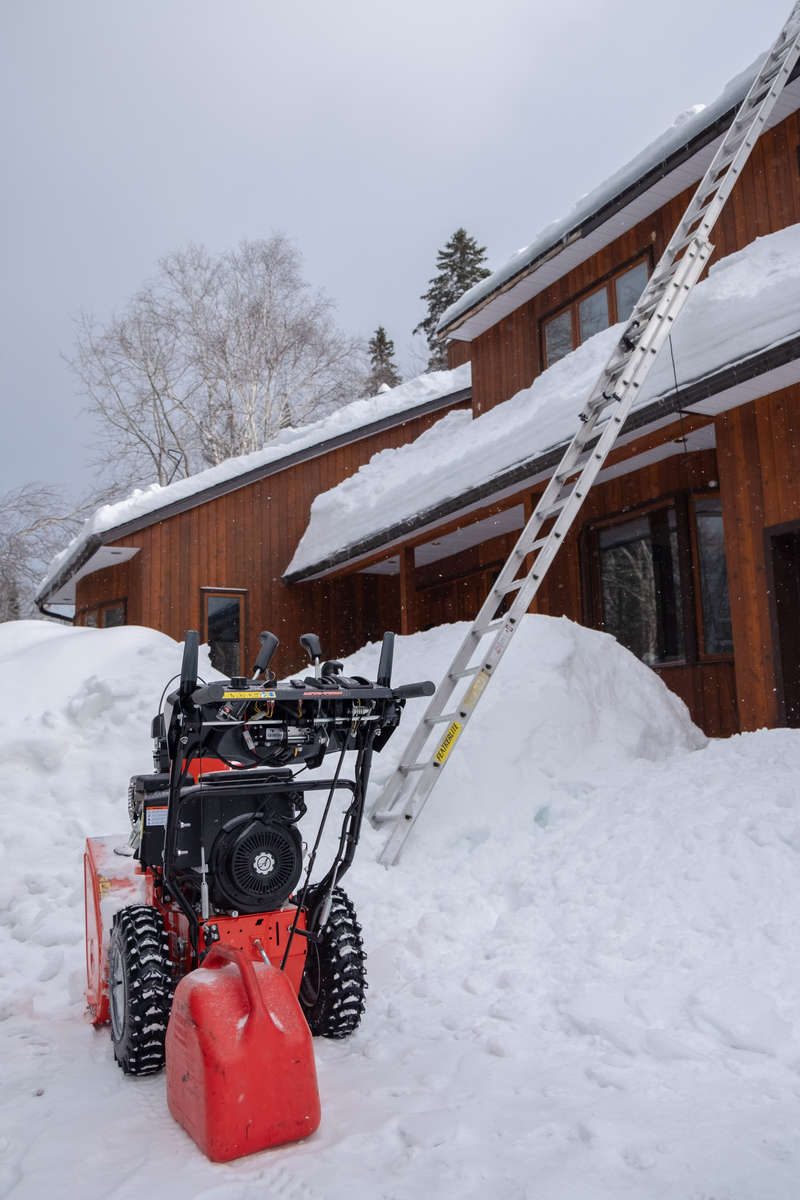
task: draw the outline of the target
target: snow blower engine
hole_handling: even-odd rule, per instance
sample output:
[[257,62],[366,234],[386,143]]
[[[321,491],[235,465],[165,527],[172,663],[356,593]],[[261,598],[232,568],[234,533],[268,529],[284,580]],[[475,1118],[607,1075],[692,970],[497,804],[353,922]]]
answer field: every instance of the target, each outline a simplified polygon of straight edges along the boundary
[[[323,662],[318,637],[309,633],[300,638],[314,673],[279,685],[268,667],[279,640],[265,631],[252,675],[204,684],[198,680],[198,634],[187,632],[179,684],[153,722],[154,772],[133,777],[129,791],[130,838],[89,838],[85,855],[88,1005],[95,1026],[110,1022],[115,1060],[127,1075],[151,1074],[166,1064],[170,1109],[212,1158],[224,1159],[313,1132],[316,1077],[303,1046],[310,1033],[340,1039],[357,1029],[364,1009],[365,957],[355,910],[339,883],[352,862],[359,838],[373,752],[381,750],[397,727],[407,698],[433,694],[432,682],[391,687],[394,634],[384,635],[376,682],[344,675],[341,662]],[[262,1082],[254,1083],[253,1108],[260,1116],[245,1118],[248,1074],[280,1079],[282,1065],[295,1074],[296,1121],[286,1110],[286,1094],[265,1104]],[[335,796],[346,800],[332,862],[319,879],[312,874]],[[219,1133],[232,1108],[224,1097],[214,1126],[212,1093],[226,1073],[236,1094],[234,1129]],[[315,839],[307,855],[298,825],[318,795],[321,812]],[[333,777],[320,778],[313,772],[328,754],[336,754]],[[351,779],[341,774],[347,751],[356,753]],[[261,1127],[277,1103],[270,1131]],[[223,1065],[210,1062],[227,1045]]]

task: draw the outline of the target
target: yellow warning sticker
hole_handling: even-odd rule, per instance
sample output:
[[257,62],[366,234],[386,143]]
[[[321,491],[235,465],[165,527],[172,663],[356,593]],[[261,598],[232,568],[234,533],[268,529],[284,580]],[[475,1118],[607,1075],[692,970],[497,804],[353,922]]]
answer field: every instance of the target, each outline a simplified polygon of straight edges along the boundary
[[275,699],[276,692],[272,691],[225,691],[221,697],[226,700],[242,700],[246,699],[261,700]]
[[489,680],[489,674],[486,670],[482,670],[476,677],[464,697],[460,707],[467,711],[471,711],[476,705],[487,685]]
[[449,727],[441,744],[434,756],[434,760],[438,765],[443,766],[457,739],[462,729],[462,725],[458,721],[453,721]]

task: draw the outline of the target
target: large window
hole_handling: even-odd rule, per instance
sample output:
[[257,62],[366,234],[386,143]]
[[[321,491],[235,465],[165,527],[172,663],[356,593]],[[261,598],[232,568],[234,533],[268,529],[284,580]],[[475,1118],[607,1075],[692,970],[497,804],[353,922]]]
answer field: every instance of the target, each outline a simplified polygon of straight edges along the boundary
[[590,526],[591,569],[590,580],[593,623],[610,633],[640,659],[653,666],[683,663],[732,655],[733,647],[721,507],[718,495],[688,498],[684,495],[636,514]]
[[655,510],[646,515],[598,530],[597,545],[603,628],[650,666],[685,659],[685,639],[681,610],[682,594],[679,564],[675,509],[670,507]]
[[613,276],[599,287],[575,300],[559,312],[542,322],[543,361],[545,367],[550,366],[590,337],[617,322],[627,320],[646,284],[649,272],[648,259],[643,259]]
[[228,590],[216,591],[207,588],[204,593],[206,636],[209,647],[211,664],[227,677],[241,675],[243,662],[242,637],[244,626],[244,607],[245,593]]

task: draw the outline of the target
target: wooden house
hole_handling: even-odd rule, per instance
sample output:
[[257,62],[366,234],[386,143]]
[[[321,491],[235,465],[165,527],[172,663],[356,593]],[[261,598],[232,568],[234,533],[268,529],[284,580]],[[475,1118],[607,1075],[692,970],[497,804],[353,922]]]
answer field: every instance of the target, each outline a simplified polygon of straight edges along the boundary
[[[272,627],[284,641],[283,670],[298,666],[297,634],[318,627],[328,653],[345,653],[388,627],[407,632],[474,615],[574,429],[580,402],[564,407],[564,394],[591,369],[616,323],[628,315],[753,77],[753,69],[733,81],[713,105],[688,115],[446,313],[441,327],[454,371],[463,371],[434,400],[364,425],[344,442],[326,445],[230,475],[223,485],[189,487],[180,498],[80,538],[52,569],[38,596],[42,606],[74,596],[78,622],[139,621],[180,638],[185,627],[199,627],[231,664],[240,650],[252,658],[258,629]],[[709,279],[697,286],[652,388],[636,408],[535,601],[537,610],[608,630],[657,671],[711,736],[776,724],[800,725],[800,206],[800,77],[794,72],[713,233],[715,248]],[[223,632],[235,617],[240,641]]]

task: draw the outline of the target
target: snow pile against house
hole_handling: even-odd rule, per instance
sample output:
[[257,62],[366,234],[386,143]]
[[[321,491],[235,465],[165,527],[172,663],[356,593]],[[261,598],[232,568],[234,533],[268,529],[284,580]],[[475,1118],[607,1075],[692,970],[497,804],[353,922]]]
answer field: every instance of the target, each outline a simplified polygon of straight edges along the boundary
[[[377,454],[353,476],[313,501],[309,525],[286,572],[288,576],[312,569],[349,546],[390,527],[567,440],[574,432],[579,412],[622,331],[621,324],[597,334],[538,376],[530,387],[472,421],[468,413],[451,412],[413,443]],[[779,344],[800,333],[800,226],[795,225],[756,241],[712,266],[708,278],[694,288],[672,337],[679,388],[763,349]],[[669,394],[675,387],[669,350],[665,348],[651,372],[637,409]]]
[[[346,884],[358,904],[368,948],[371,986],[364,1025],[349,1043],[316,1043],[324,1123],[306,1143],[223,1166],[209,1164],[167,1115],[163,1076],[130,1081],[114,1068],[109,1038],[82,1021],[83,943],[82,842],[86,833],[124,831],[126,777],[149,763],[149,722],[164,683],[180,662],[180,647],[157,633],[139,629],[71,630],[24,622],[0,629],[0,665],[17,690],[3,722],[0,780],[4,797],[0,970],[3,1085],[0,1189],[22,1200],[63,1193],[65,1180],[86,1200],[147,1194],[157,1200],[264,1194],[335,1200],[389,1193],[398,1200],[435,1193],[444,1200],[479,1194],[546,1200],[729,1195],[781,1200],[793,1194],[800,1165],[800,970],[795,953],[800,845],[796,808],[800,733],[783,729],[705,745],[680,704],[647,669],[607,637],[559,620],[529,616],[419,823],[401,865],[387,872],[373,861],[384,835],[369,828]],[[464,633],[461,626],[397,639],[395,680],[439,675]],[[375,760],[377,783],[387,776],[414,724],[410,711],[400,733]],[[373,645],[347,659],[346,672],[374,674],[379,649]]]
[[102,533],[151,512],[155,513],[173,503],[240,476],[347,433],[469,387],[471,371],[469,363],[451,370],[434,372],[414,378],[394,388],[380,391],[376,396],[356,400],[319,420],[301,427],[283,429],[263,450],[230,459],[190,477],[178,480],[166,486],[155,484],[135,491],[117,503],[101,506],[85,524],[73,540],[53,559],[39,587],[40,594],[58,574],[59,570],[93,534]]

